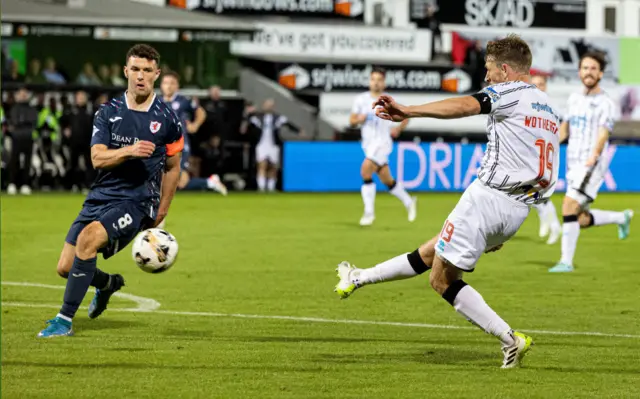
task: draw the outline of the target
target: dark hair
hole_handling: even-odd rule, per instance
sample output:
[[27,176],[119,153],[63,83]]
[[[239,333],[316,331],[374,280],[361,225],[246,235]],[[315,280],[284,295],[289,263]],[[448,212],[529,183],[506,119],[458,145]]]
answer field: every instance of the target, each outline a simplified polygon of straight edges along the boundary
[[143,58],[151,61],[155,61],[158,66],[160,62],[160,55],[156,49],[146,44],[136,44],[128,50],[125,61],[125,64],[127,64],[130,57]]
[[180,82],[180,77],[178,73],[174,71],[169,70],[169,71],[164,72],[162,77],[163,79],[166,77],[171,77],[175,78],[178,83]]
[[486,57],[488,61],[492,61],[499,65],[502,64],[506,64],[510,66],[516,71],[529,73],[532,62],[532,53],[527,43],[517,35],[513,34],[509,34],[507,37],[494,41],[490,41],[487,45]]
[[590,58],[596,61],[599,65],[601,71],[604,72],[607,64],[606,63],[605,56],[603,53],[594,51],[589,51],[581,56],[580,59],[579,65],[581,68],[582,62],[585,58]]
[[382,67],[378,66],[374,66],[371,71],[371,74],[377,73],[382,75],[382,77],[386,77],[386,70]]

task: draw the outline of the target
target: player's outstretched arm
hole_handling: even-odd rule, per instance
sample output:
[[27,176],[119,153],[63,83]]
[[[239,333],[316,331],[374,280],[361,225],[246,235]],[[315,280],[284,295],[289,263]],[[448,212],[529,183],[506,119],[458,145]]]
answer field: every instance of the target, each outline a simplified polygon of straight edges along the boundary
[[146,141],[138,141],[136,144],[118,149],[109,149],[105,144],[94,144],[91,148],[91,156],[92,164],[95,169],[109,169],[117,166],[130,159],[137,158],[149,158],[155,150],[155,146],[152,142]]
[[454,119],[481,114],[481,107],[479,101],[475,98],[471,96],[463,96],[465,97],[452,98],[435,102],[414,106],[407,106],[407,113],[409,118],[424,117],[443,119]]
[[155,226],[159,225],[166,216],[177,188],[180,177],[181,169],[180,165],[181,161],[181,152],[179,152],[174,155],[167,157],[165,172],[162,179],[162,189],[158,213],[155,223]]
[[383,119],[399,122],[406,120],[408,118],[417,118],[424,117],[440,119],[452,119],[465,117],[480,114],[482,111],[481,100],[473,96],[458,97],[420,105],[406,106],[396,103],[392,96],[383,95],[373,104],[377,116]]

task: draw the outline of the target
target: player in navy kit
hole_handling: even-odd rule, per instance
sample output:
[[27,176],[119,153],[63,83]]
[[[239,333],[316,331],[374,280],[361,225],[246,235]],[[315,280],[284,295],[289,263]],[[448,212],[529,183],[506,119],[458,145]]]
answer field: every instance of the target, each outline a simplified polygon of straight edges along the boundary
[[206,119],[206,114],[205,110],[183,95],[178,94],[179,88],[179,75],[172,71],[163,73],[160,87],[164,101],[175,111],[185,128],[183,133],[185,142],[182,158],[182,169],[180,179],[178,185],[178,190],[190,190],[194,191],[207,190],[215,190],[227,196],[227,189],[221,181],[218,175],[211,175],[208,179],[198,177],[192,178],[189,173],[189,158],[191,154],[190,135],[197,133],[199,129]]
[[158,52],[148,45],[139,44],[132,47],[127,54],[124,72],[128,80],[128,91],[101,106],[95,115],[91,143],[91,161],[98,173],[79,215],[70,228],[56,270],[67,282],[62,309],[37,336],[48,337],[73,335],[72,321],[90,285],[97,289],[89,310],[89,318],[95,318],[105,310],[110,297],[125,284],[121,275],[109,275],[96,267],[98,252],[107,259],[127,246],[141,230],[158,225],[166,217],[177,186],[180,173],[181,152],[184,145],[181,122],[175,113],[154,94],[153,87],[160,74]]

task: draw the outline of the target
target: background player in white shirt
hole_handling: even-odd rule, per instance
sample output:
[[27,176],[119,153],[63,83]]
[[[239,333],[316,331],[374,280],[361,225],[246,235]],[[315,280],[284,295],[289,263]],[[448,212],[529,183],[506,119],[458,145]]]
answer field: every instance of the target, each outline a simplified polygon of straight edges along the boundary
[[531,338],[514,330],[493,311],[478,292],[462,280],[463,271],[471,272],[482,253],[497,250],[515,234],[528,215],[530,205],[544,200],[553,194],[558,174],[558,118],[546,94],[530,83],[531,52],[527,43],[513,34],[503,39],[488,43],[486,55],[487,80],[491,85],[475,95],[454,98],[417,106],[398,105],[390,96],[381,96],[377,102],[377,115],[388,120],[400,121],[413,117],[424,117],[450,119],[488,113],[488,145],[477,179],[467,188],[438,235],[412,253],[405,253],[368,269],[359,269],[343,261],[337,269],[340,280],[335,290],[344,299],[364,285],[413,277],[431,269],[429,278],[431,286],[464,317],[501,341],[504,355],[503,368],[515,368],[533,343]]
[[612,132],[617,114],[615,103],[604,92],[599,85],[606,66],[605,58],[600,53],[586,53],[581,58],[579,66],[579,76],[584,86],[582,93],[576,93],[569,96],[567,115],[560,128],[561,142],[569,138],[567,153],[567,191],[563,202],[562,253],[560,262],[548,271],[553,272],[570,272],[574,270],[573,259],[581,227],[585,228],[595,225],[618,224],[619,239],[625,239],[629,234],[632,211],[616,212],[593,209],[589,210],[589,204],[594,201],[610,165],[606,155],[610,133]]
[[371,72],[369,84],[370,90],[357,96],[354,103],[350,117],[350,124],[354,126],[361,125],[362,147],[365,154],[365,158],[361,166],[361,175],[363,182],[361,190],[364,206],[364,213],[360,221],[360,225],[365,226],[371,225],[375,218],[375,205],[376,187],[373,181],[373,174],[377,173],[382,183],[389,187],[390,193],[400,199],[408,212],[408,221],[413,222],[416,217],[417,210],[416,204],[417,198],[409,195],[400,182],[396,181],[391,174],[388,164],[388,160],[393,148],[393,139],[398,137],[409,121],[403,120],[397,127],[394,122],[377,118],[371,105],[385,90],[385,69],[374,67]]
[[[539,234],[540,238],[548,237],[547,244],[555,244],[560,237],[561,233],[561,226],[558,218],[556,209],[552,201],[549,199],[533,206],[538,214],[540,223]],[[545,93],[547,90],[547,77],[540,75],[536,75],[531,77],[531,82],[539,89]]]

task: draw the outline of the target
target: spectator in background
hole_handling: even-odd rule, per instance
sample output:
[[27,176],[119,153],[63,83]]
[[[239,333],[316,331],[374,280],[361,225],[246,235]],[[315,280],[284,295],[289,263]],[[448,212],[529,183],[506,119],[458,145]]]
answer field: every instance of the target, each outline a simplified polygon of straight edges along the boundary
[[100,81],[103,86],[110,86],[112,85],[111,80],[111,74],[110,70],[108,66],[104,64],[103,64],[99,66],[98,71],[98,77]]
[[97,110],[100,106],[101,105],[108,102],[109,101],[109,97],[108,94],[102,94],[98,96],[94,102],[94,109],[96,109]]
[[126,86],[126,82],[123,78],[123,68],[117,63],[113,63],[111,66],[111,84],[116,87],[124,87]]
[[209,98],[203,101],[202,106],[207,114],[206,136],[202,138],[202,142],[207,142],[212,135],[219,135],[222,139],[226,138],[227,128],[227,120],[226,116],[227,110],[226,104],[221,99],[221,90],[219,86],[212,86],[209,90]]
[[173,71],[168,64],[164,63],[160,65],[161,74],[163,74],[163,75],[170,72],[174,72]]
[[467,49],[467,53],[465,58],[466,64],[471,70],[472,76],[472,90],[479,90],[482,88],[486,73],[485,72],[485,53],[482,44],[479,40],[474,40]]
[[8,71],[6,75],[3,75],[2,82],[25,83],[25,76],[19,73],[19,66],[17,60],[13,59],[8,61],[9,65],[8,66]]
[[20,193],[24,195],[31,195],[30,176],[32,162],[33,142],[33,136],[38,123],[38,112],[33,106],[29,105],[30,95],[26,88],[20,88],[15,96],[16,103],[12,107],[7,119],[8,130],[13,138],[9,168],[9,185],[7,191],[9,195],[13,195],[17,194],[17,187],[20,186]]
[[183,69],[182,77],[181,82],[181,87],[186,88],[199,88],[199,86],[194,79],[194,67],[191,65],[186,65]]
[[221,138],[216,135],[212,135],[207,142],[201,144],[202,163],[201,168],[205,174],[208,174],[212,176],[224,176],[224,155]]
[[250,130],[248,129],[254,128],[250,122],[250,118],[253,114],[257,112],[257,109],[254,104],[250,101],[245,101],[245,107],[243,112],[242,121],[240,127],[240,133],[244,135]]
[[36,156],[40,159],[41,163],[38,168],[39,183],[42,188],[54,186],[57,180],[63,173],[63,160],[59,153],[60,145],[60,133],[61,133],[58,115],[61,110],[55,97],[51,96],[47,99],[43,93],[38,96],[38,124],[36,130],[37,134],[33,136],[38,140]]
[[83,70],[78,76],[76,80],[78,84],[86,86],[99,86],[101,83],[95,72],[93,65],[89,61],[83,65]]
[[60,84],[65,84],[66,81],[62,74],[56,69],[56,64],[54,58],[48,57],[45,61],[45,67],[43,71],[42,71],[46,81],[49,83]]
[[[69,167],[67,173],[67,188],[77,185],[84,189],[88,189],[94,178],[94,170],[92,166],[90,145],[92,133],[93,117],[93,110],[89,107],[87,93],[83,91],[78,91],[75,95],[75,102],[67,116],[68,119],[64,122],[68,127],[64,130],[64,135],[70,151]],[[84,169],[80,168],[80,158],[83,158]]]
[[1,64],[0,64],[2,69],[1,72],[4,81],[4,75],[8,74],[9,70],[8,65],[8,63],[11,59],[8,53],[8,50],[6,45],[2,45],[1,52],[1,61],[0,59]]
[[432,58],[435,58],[435,55],[442,52],[442,38],[440,26],[440,21],[437,15],[438,7],[434,4],[429,4],[427,7],[426,21],[427,27],[432,33]]
[[32,59],[29,66],[29,71],[27,75],[25,80],[27,83],[38,84],[42,84],[47,82],[42,72],[41,67],[41,63],[39,59]]

